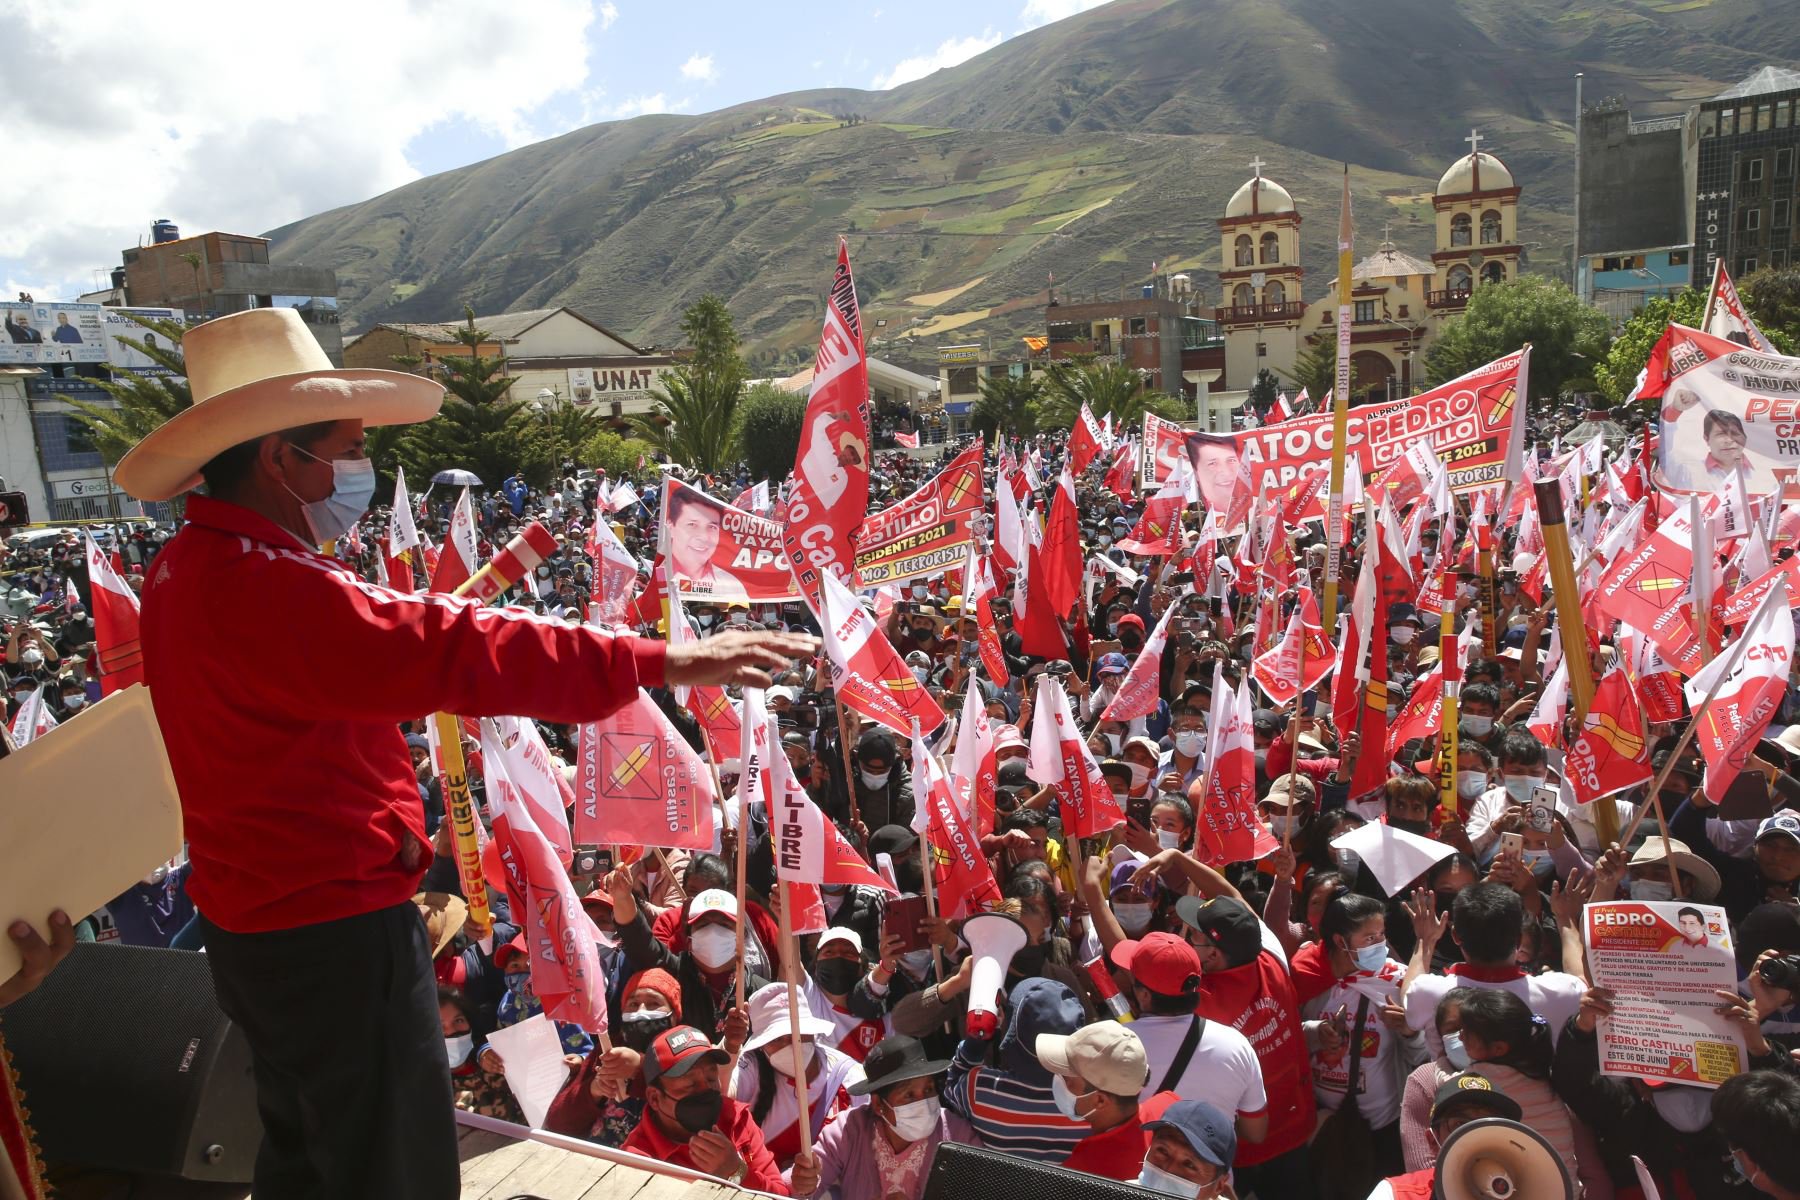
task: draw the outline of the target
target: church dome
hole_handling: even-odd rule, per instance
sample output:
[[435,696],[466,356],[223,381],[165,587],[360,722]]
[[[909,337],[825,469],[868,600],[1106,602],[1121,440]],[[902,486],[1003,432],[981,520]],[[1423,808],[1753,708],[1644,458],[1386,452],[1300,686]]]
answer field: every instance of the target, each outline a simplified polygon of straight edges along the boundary
[[1475,177],[1477,163],[1479,167],[1479,190],[1486,192],[1514,187],[1516,183],[1509,169],[1496,157],[1484,152],[1461,157],[1445,171],[1437,186],[1435,194],[1440,197],[1469,194],[1477,190]]
[[1245,182],[1232,196],[1226,207],[1225,216],[1229,218],[1255,215],[1268,215],[1296,212],[1296,206],[1290,193],[1280,185],[1264,177],[1258,176]]

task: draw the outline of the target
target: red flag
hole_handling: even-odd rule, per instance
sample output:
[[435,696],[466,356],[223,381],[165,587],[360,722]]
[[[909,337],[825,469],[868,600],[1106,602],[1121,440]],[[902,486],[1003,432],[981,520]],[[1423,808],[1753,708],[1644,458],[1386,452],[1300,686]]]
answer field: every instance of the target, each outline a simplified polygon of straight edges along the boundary
[[583,844],[621,844],[706,850],[713,845],[715,792],[711,773],[641,688],[632,702],[600,722],[582,726],[577,776],[576,839]]
[[1129,535],[1117,543],[1126,553],[1148,555],[1173,555],[1178,547],[1182,513],[1188,504],[1188,477],[1178,472],[1154,495],[1147,500],[1139,520]]
[[893,437],[897,445],[910,449],[919,449],[920,439],[917,433],[894,432]]
[[[1664,517],[1656,529],[1607,568],[1598,590],[1597,603],[1600,611],[1646,633],[1675,667],[1691,678],[1701,667],[1702,651],[1690,604],[1683,601],[1694,577],[1694,533],[1687,504]],[[1707,521],[1718,499],[1709,495],[1702,504],[1701,521]]]
[[108,695],[144,680],[139,638],[139,600],[101,552],[91,535],[84,530],[90,586],[90,605],[95,626],[96,654],[101,674],[102,695]]
[[1587,804],[1651,780],[1654,775],[1649,764],[1650,756],[1637,694],[1625,669],[1615,664],[1596,687],[1580,733],[1568,747],[1563,773],[1570,782],[1577,803]]
[[1253,656],[1259,656],[1275,647],[1280,638],[1279,611],[1278,601],[1273,593],[1265,592],[1257,604],[1252,634]]
[[1074,479],[1066,467],[1059,478],[1052,502],[1041,555],[1043,575],[1033,583],[1038,585],[1033,598],[1042,597],[1048,604],[1053,616],[1066,617],[1079,597],[1082,566],[1080,519]]
[[1165,610],[1134,660],[1117,693],[1102,714],[1101,720],[1127,722],[1138,717],[1145,717],[1156,711],[1161,691],[1160,668],[1170,620],[1178,606],[1172,602]]
[[788,501],[783,543],[797,581],[816,613],[820,609],[821,579],[827,572],[844,581],[853,577],[854,555],[853,537],[868,509],[869,453],[869,388],[860,314],[845,240],[840,239],[837,265],[829,295]]
[[570,834],[568,810],[574,798],[559,769],[551,762],[549,752],[534,722],[513,717],[481,719],[477,726],[484,770],[499,762],[511,787],[531,810],[534,826],[554,845],[560,861],[566,868],[573,859],[573,842]]
[[963,613],[973,612],[977,622],[978,651],[981,662],[991,681],[1002,688],[1010,684],[1010,675],[1001,643],[999,629],[992,607],[992,599],[996,590],[989,559],[977,558],[972,542],[967,552],[963,598]]
[[1079,476],[1102,451],[1105,444],[1105,436],[1085,400],[1080,406],[1068,444],[1068,452],[1073,472]]
[[452,592],[475,573],[480,567],[476,528],[469,489],[465,486],[452,511],[448,534],[439,552],[429,589],[436,592]]
[[742,728],[736,707],[726,693],[718,686],[696,686],[691,689],[687,706],[701,728],[712,762],[719,763],[733,757],[740,742]]
[[518,899],[511,912],[522,922],[534,989],[549,1019],[570,1023],[597,1035],[607,1030],[606,984],[601,969],[594,927],[584,912],[553,844],[534,826],[529,809],[504,782],[504,772],[489,761],[490,781],[502,780],[502,787],[489,787],[488,804],[493,816],[493,836],[509,893]]
[[1397,757],[1401,749],[1408,741],[1437,732],[1441,721],[1443,694],[1443,671],[1441,662],[1416,680],[1407,703],[1389,727],[1386,746],[1387,757],[1391,760]]
[[1044,599],[1042,588],[1038,581],[1042,571],[1042,556],[1037,547],[1028,545],[1026,560],[1014,577],[1013,613],[1014,629],[1021,639],[1021,653],[1051,660],[1066,659],[1069,654],[1067,641],[1048,600]]
[[[1705,761],[1704,793],[1713,804],[1719,803],[1756,748],[1785,695],[1795,643],[1787,584],[1778,580],[1739,638],[1743,642],[1690,677],[1685,687],[1689,705],[1696,714],[1695,742]],[[1709,705],[1705,697],[1717,684],[1717,694]]]
[[1072,713],[1066,693],[1057,678],[1047,673],[1039,675],[1030,744],[1031,779],[1056,788],[1065,832],[1078,837],[1096,837],[1111,830],[1125,821],[1121,810]]
[[[1017,573],[1026,559],[1026,549],[1036,541],[1026,523],[1036,519],[1020,508],[1019,498],[1012,487],[996,484],[996,500],[995,530],[993,542],[993,558],[1003,575],[1009,577]],[[1008,475],[1003,468],[997,479],[1001,482],[1018,478],[1016,474]]]
[[1002,899],[987,858],[982,854],[978,835],[964,817],[938,761],[926,748],[924,737],[914,736],[912,744],[913,759],[912,776],[916,807],[915,825],[922,824],[929,849],[939,915],[954,920],[990,909]]
[[1722,625],[1737,626],[1747,622],[1755,613],[1768,593],[1779,583],[1786,585],[1790,598],[1800,600],[1800,556],[1788,558],[1768,572],[1744,585],[1721,606],[1717,614]]
[[996,756],[997,736],[986,713],[978,680],[971,673],[958,728],[952,763],[953,783],[965,824],[972,826],[980,837],[992,833],[996,820],[997,763]]
[[1319,625],[1319,615],[1310,589],[1302,588],[1299,601],[1280,644],[1253,660],[1252,673],[1258,684],[1276,706],[1287,704],[1302,693],[1315,687],[1337,664],[1337,651],[1323,635]]
[[1529,731],[1547,746],[1557,746],[1563,742],[1563,724],[1567,714],[1569,687],[1566,661],[1559,660],[1553,672],[1527,721]]
[[[770,817],[773,859],[777,878],[788,884],[841,884],[873,887],[892,894],[897,891],[862,858],[791,777],[785,753],[776,751],[769,754],[768,770],[770,794],[775,797]],[[770,746],[780,746],[780,734],[777,719],[771,716],[766,724]]]
[[1215,663],[1205,799],[1197,818],[1196,857],[1217,869],[1232,863],[1260,860],[1279,846],[1257,813],[1253,723],[1254,706],[1247,681],[1241,681],[1235,691],[1226,685],[1221,666]]
[[1136,499],[1135,477],[1137,462],[1137,446],[1128,441],[1120,445],[1104,479],[1103,486],[1127,504]]
[[638,563],[616,536],[603,518],[596,516],[589,531],[587,551],[594,565],[591,598],[596,610],[595,621],[602,625],[613,625],[623,620],[637,590]]
[[936,730],[946,717],[863,607],[834,574],[821,579],[823,639],[837,697],[853,711],[896,732],[909,736],[915,721],[928,733]]

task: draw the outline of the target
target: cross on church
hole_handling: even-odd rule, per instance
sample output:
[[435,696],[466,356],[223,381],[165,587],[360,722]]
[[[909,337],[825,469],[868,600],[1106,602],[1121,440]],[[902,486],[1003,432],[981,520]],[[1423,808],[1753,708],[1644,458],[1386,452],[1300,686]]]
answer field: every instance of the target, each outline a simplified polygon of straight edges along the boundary
[[1483,140],[1477,129],[1472,129],[1470,135],[1465,139],[1471,146],[1471,157],[1475,156],[1479,151],[1479,144]]
[[1391,239],[1391,221],[1384,221],[1383,236],[1381,246],[1383,250],[1390,251],[1394,248]]
[[1262,167],[1268,165],[1258,156],[1251,161],[1250,165],[1256,178],[1260,179]]

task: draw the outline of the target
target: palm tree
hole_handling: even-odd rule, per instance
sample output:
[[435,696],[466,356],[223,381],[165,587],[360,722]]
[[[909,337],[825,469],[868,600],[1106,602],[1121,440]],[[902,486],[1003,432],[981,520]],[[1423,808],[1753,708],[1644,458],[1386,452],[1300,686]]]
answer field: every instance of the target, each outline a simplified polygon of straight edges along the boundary
[[984,377],[976,380],[980,396],[972,407],[970,418],[972,426],[991,444],[1001,435],[1029,437],[1037,431],[1037,410],[1042,394],[1042,379],[1038,374],[1015,376],[1009,374],[996,377]]
[[707,474],[717,473],[736,461],[738,434],[736,418],[739,395],[737,381],[728,375],[694,371],[684,365],[667,372],[650,394],[657,407],[650,412],[625,415],[635,435],[655,446],[668,459]]
[[1084,402],[1097,420],[1112,414],[1115,428],[1126,428],[1140,423],[1146,410],[1171,420],[1180,420],[1187,416],[1184,405],[1169,395],[1150,389],[1137,369],[1115,362],[1101,362],[1089,355],[1053,363],[1048,369],[1036,416],[1040,428],[1072,428]]
[[206,311],[205,305],[202,301],[203,291],[200,281],[200,271],[205,262],[201,254],[191,251],[180,254],[179,258],[189,266],[193,274],[194,286],[194,295],[196,302],[196,310],[202,313]]

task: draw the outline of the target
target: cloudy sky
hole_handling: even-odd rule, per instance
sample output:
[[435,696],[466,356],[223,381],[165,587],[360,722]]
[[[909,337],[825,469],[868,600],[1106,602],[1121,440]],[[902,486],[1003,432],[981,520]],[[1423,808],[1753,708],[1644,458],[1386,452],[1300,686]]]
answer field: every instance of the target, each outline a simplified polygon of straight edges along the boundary
[[1026,30],[1095,6],[1103,0],[771,0],[749,5],[737,0],[538,0],[511,6],[468,0],[362,0],[297,7],[260,0],[169,0],[152,6],[99,0],[0,0],[0,79],[7,81],[6,171],[0,173],[0,293],[66,299],[89,289],[163,216],[189,231],[257,232],[587,124],[657,112],[700,112],[810,86],[890,88],[958,63]]

